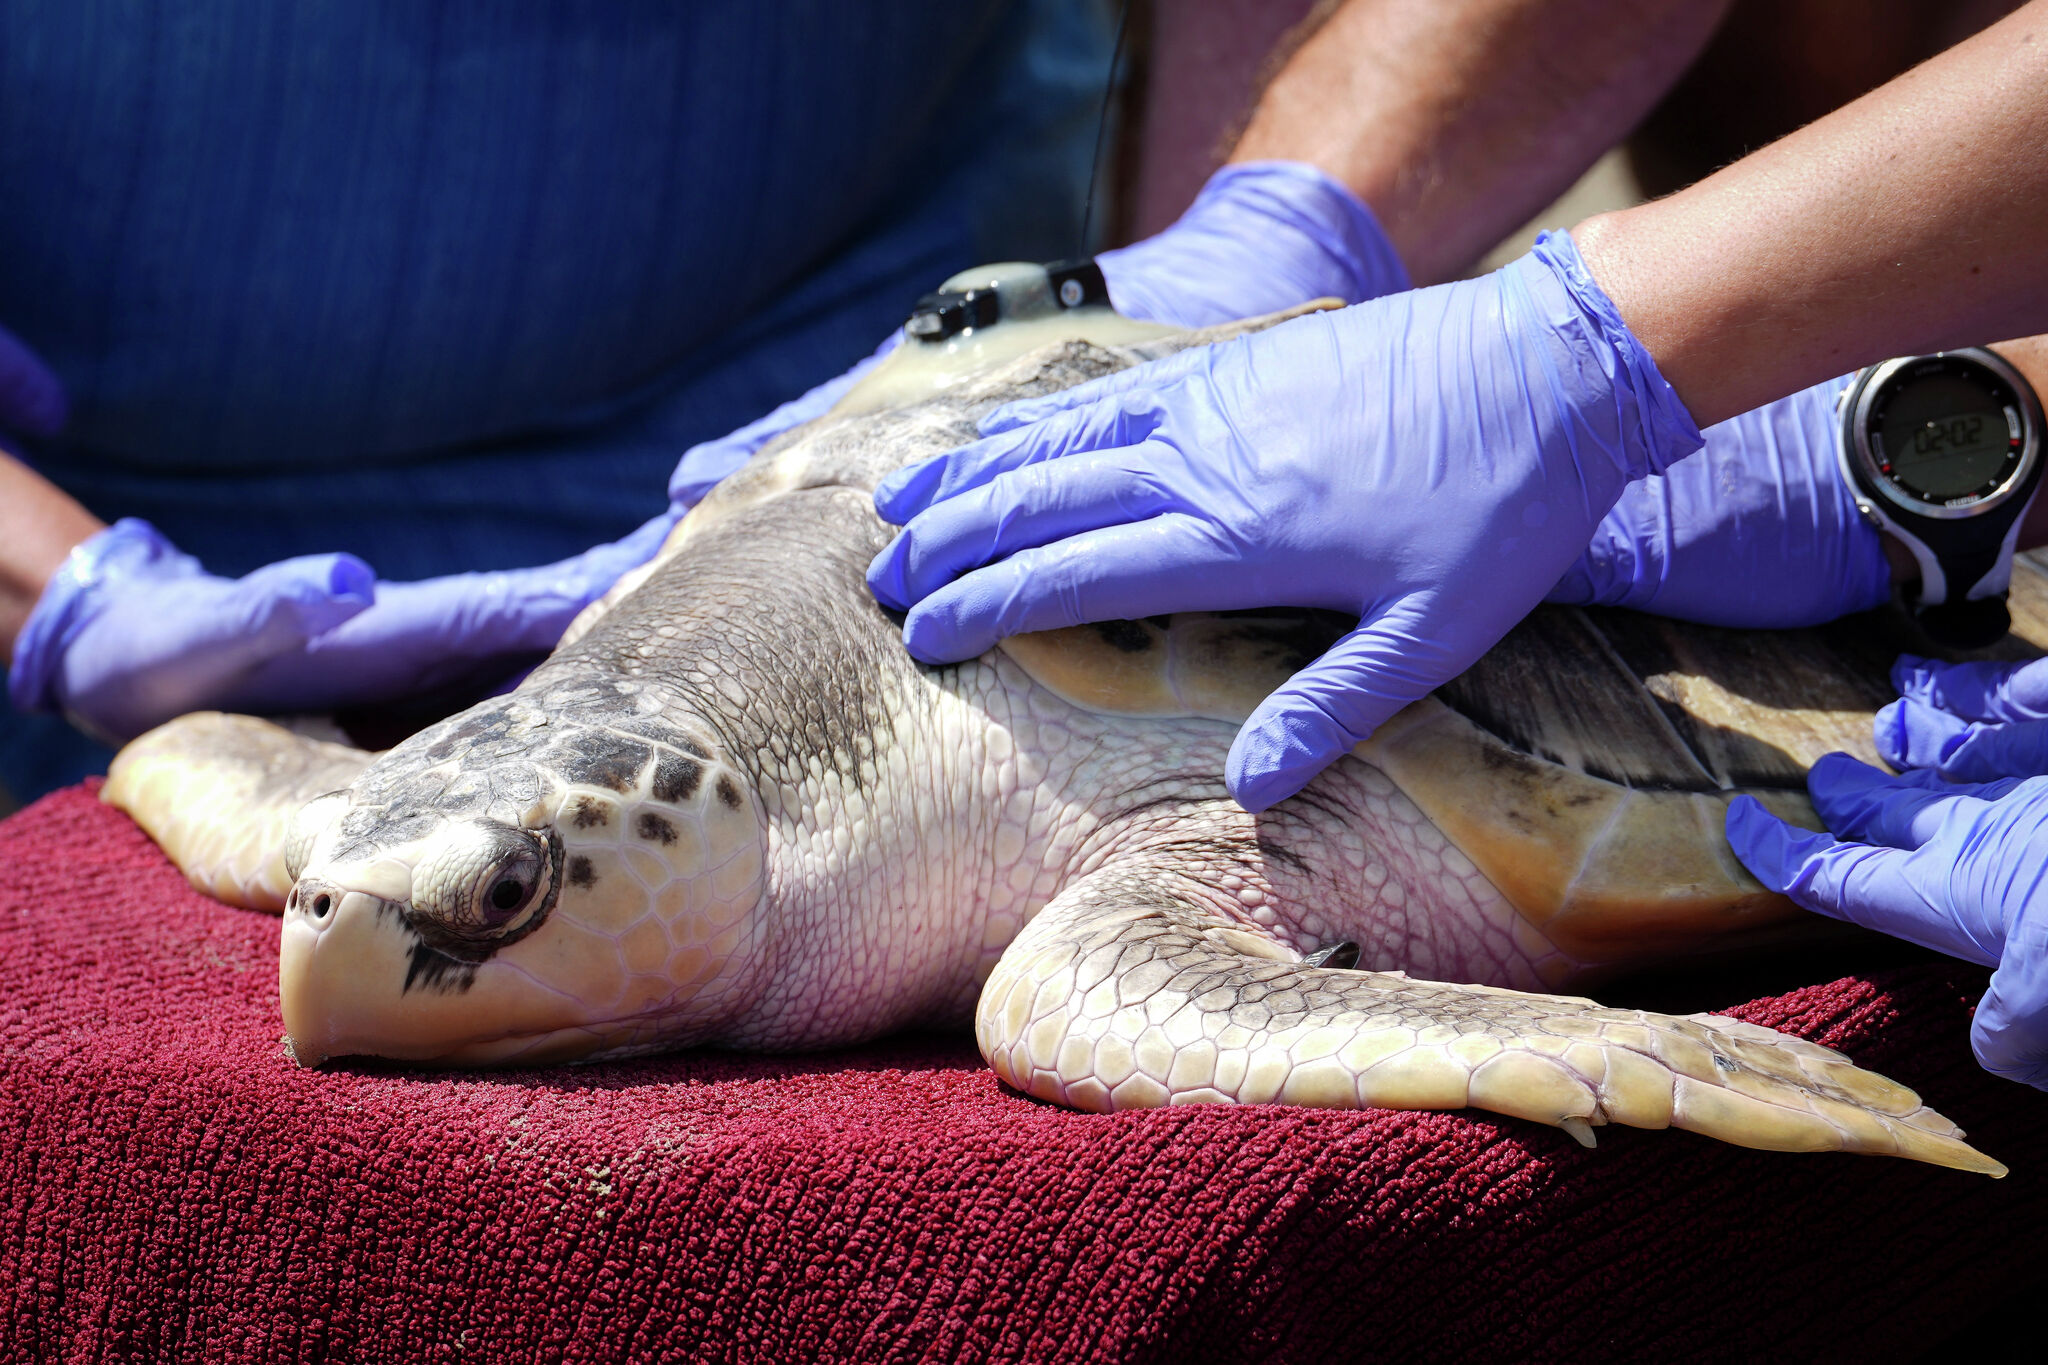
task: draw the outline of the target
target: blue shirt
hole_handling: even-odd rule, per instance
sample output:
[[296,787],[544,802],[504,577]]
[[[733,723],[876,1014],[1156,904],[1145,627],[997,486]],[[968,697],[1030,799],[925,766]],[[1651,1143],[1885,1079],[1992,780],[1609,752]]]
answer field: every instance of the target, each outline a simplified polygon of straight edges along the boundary
[[1072,254],[1107,57],[1098,7],[1087,0],[622,0],[513,4],[458,0],[223,0],[173,7],[142,0],[10,0],[0,12],[0,316],[64,379],[75,415],[63,437],[28,449],[40,469],[104,516],[145,515],[217,572],[238,573],[285,554],[348,548],[392,578],[548,561],[621,533],[661,506],[661,487],[681,450],[748,421],[865,355],[923,289],[976,260]]
[[[662,506],[667,477],[685,448],[745,424],[862,358],[938,280],[977,261],[1073,256],[1110,51],[1101,0],[400,0],[8,0],[0,6],[0,320],[48,361],[66,385],[74,416],[63,434],[19,451],[101,517],[145,516],[215,572],[234,576],[287,555],[348,549],[392,580],[553,561],[623,534]],[[103,766],[105,754],[53,718],[0,714],[0,780],[21,800]]]

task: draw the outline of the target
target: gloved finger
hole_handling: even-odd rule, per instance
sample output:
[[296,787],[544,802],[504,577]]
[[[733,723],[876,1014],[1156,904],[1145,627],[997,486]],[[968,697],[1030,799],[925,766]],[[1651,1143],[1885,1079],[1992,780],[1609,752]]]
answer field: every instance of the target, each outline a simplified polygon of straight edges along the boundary
[[1904,769],[1933,770],[1949,781],[1985,782],[2005,777],[2024,777],[2048,773],[2048,721],[2018,721],[2006,723],[1967,721],[1914,697],[1903,697],[1881,709],[1873,721],[1873,737],[1879,752],[1891,765]]
[[713,486],[743,465],[768,442],[799,425],[824,415],[904,341],[900,328],[889,335],[875,351],[843,374],[837,375],[772,410],[768,414],[720,438],[698,444],[685,451],[671,477],[667,492],[673,507],[684,511],[701,501]]
[[262,568],[239,580],[179,579],[123,602],[123,609],[98,622],[66,650],[61,698],[67,714],[102,735],[125,739],[190,710],[234,704],[238,683],[270,659],[300,652],[309,640],[369,608],[374,596],[374,575],[366,564],[350,554],[299,557]]
[[1808,787],[1816,809],[1827,827],[1840,838],[1904,849],[1918,848],[1937,832],[1943,822],[1966,801],[1973,810],[1986,804],[1973,787],[1953,785],[1924,770],[1915,770],[1917,779],[1896,777],[1844,754],[1831,752],[1815,763],[1808,777]]
[[1873,743],[1888,764],[1901,769],[1931,769],[1940,767],[1967,733],[1969,722],[1911,696],[1904,696],[1879,710],[1872,722]]
[[1995,1075],[2048,1090],[2048,945],[2038,933],[2024,933],[2009,940],[2003,956],[1974,1015],[1971,1030],[1972,1049],[1981,1064]]
[[1939,765],[1940,774],[1954,781],[1985,782],[2003,778],[2020,778],[2048,774],[2048,721],[2027,721],[2004,724],[1972,724],[1952,743]]
[[1947,954],[1988,965],[1998,960],[1995,947],[1979,944],[1961,925],[1946,901],[1947,872],[1953,860],[1914,851],[1850,842],[1796,828],[1778,819],[1752,798],[1744,795],[1729,804],[1725,830],[1736,856],[1766,888],[1784,894],[1808,910],[1886,933]]
[[2004,777],[1981,783],[1964,783],[1951,781],[1934,768],[1919,768],[1883,775],[1886,781],[1900,787],[1910,787],[1946,795],[1967,795],[1986,801],[1997,801],[2032,779],[2022,776]]
[[1298,793],[1314,777],[1374,731],[1399,709],[1429,692],[1440,679],[1458,670],[1448,661],[1417,650],[1418,638],[1405,611],[1396,609],[1352,631],[1261,702],[1242,725],[1229,753],[1225,777],[1232,795],[1243,808],[1256,814]]
[[375,599],[375,577],[369,565],[353,554],[335,553],[298,557],[264,566],[234,582],[215,607],[211,625],[215,639],[260,639],[278,648],[293,648],[368,609]]
[[1146,391],[1126,394],[1118,400],[1060,412],[1035,425],[1002,433],[900,469],[879,482],[874,496],[878,514],[891,523],[903,525],[939,503],[986,485],[1003,475],[1079,453],[1138,445],[1158,428],[1164,415],[1156,395]]
[[1227,610],[1264,604],[1239,598],[1230,575],[1215,572],[1235,566],[1234,552],[1194,518],[1169,512],[1141,523],[1114,526],[1024,551],[967,574],[919,601],[906,616],[903,637],[911,655],[926,663],[943,664],[976,657],[1007,636],[1107,620],[1132,619],[1187,610]]
[[1110,526],[1140,522],[1174,508],[1177,500],[1147,471],[1148,447],[1098,452],[1055,463],[1032,465],[1000,475],[991,482],[940,502],[917,515],[871,564],[868,581],[878,600],[905,609],[965,573],[1015,553]]
[[626,572],[650,559],[681,514],[669,508],[625,537],[556,563],[522,569],[461,574],[407,583],[378,583],[373,606],[309,641],[304,648],[268,658],[235,687],[234,701],[245,708],[265,711],[312,710],[384,701],[475,677],[480,660],[529,657],[552,648],[575,617]]
[[2023,663],[1975,662],[1954,664],[1903,654],[1895,661],[1890,678],[1901,696],[1967,721],[2002,722],[2048,720],[2048,659]]
[[[450,603],[451,579],[379,584],[376,605],[298,648],[277,654],[254,666],[235,683],[222,704],[254,712],[315,711],[372,704],[430,692],[451,681],[470,678],[477,672],[479,659],[530,657],[552,645],[576,612],[564,603],[544,618],[525,602],[507,630],[491,630],[491,619],[509,619],[503,602],[480,606],[477,597],[491,595],[472,584],[470,600]],[[493,574],[455,576],[460,579],[490,580]]]
[[1216,353],[1238,343],[1232,341],[1210,346],[1190,348],[1168,357],[1133,367],[1048,395],[1009,403],[994,410],[980,421],[979,430],[985,437],[1044,422],[1056,414],[1073,409],[1089,407],[1140,390],[1166,388],[1189,375],[1207,369],[1217,361]]
[[5,329],[0,327],[0,427],[30,435],[49,436],[61,429],[68,415],[68,402],[60,381],[34,352]]

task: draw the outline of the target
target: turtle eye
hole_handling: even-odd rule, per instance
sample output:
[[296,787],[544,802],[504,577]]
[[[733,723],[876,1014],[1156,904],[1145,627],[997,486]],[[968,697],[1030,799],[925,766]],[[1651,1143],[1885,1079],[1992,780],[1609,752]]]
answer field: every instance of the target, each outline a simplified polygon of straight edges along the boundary
[[413,899],[406,913],[408,921],[438,950],[466,960],[480,960],[537,928],[552,908],[561,859],[560,847],[550,832],[533,832],[490,820],[455,823],[415,864]]
[[508,916],[517,910],[531,894],[531,886],[516,877],[507,876],[501,878],[493,885],[489,897],[490,908],[498,914]]
[[519,832],[498,853],[474,884],[476,891],[472,912],[461,916],[465,930],[493,938],[512,927],[536,898],[549,869],[545,848],[529,835]]

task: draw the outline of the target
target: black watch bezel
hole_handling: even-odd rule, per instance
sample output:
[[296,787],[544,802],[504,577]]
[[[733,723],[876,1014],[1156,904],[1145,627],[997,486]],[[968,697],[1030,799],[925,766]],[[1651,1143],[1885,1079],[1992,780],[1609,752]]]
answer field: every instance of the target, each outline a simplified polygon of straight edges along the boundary
[[[1918,590],[1908,593],[1903,604],[1937,643],[1972,649],[1995,641],[2010,625],[2005,602],[2018,523],[2038,488],[2042,473],[2042,410],[2032,387],[2011,364],[1987,349],[1969,348],[1890,360],[1861,372],[1842,397],[1841,468],[1865,517],[1903,541],[1923,570]],[[1886,408],[1916,381],[1961,370],[1992,393],[2007,416],[2009,455],[1984,486],[1948,498],[1922,495],[1899,478],[1884,457],[1880,427]]]
[[[1992,351],[1975,348],[1888,360],[1861,373],[1847,403],[1845,437],[1856,463],[1859,485],[1905,514],[1935,520],[1979,518],[2023,493],[2029,474],[2038,470],[2040,414],[2030,386],[2016,370]],[[2008,455],[1994,476],[1978,488],[1949,497],[1933,497],[1912,489],[1891,467],[1878,435],[1887,409],[1912,385],[1933,377],[1963,372],[1991,392],[2008,419]]]

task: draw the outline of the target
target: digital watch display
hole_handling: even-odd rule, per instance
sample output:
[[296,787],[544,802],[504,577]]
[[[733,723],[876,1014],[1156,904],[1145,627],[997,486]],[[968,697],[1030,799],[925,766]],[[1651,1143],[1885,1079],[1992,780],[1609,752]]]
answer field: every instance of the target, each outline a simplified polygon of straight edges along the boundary
[[1999,638],[2010,624],[2005,604],[2019,523],[2036,490],[2042,469],[2041,409],[2031,386],[2006,361],[1988,350],[1974,348],[1887,361],[1860,373],[1843,396],[1842,466],[1863,514],[1906,545],[1921,569],[1919,585],[1907,593],[1905,604],[1935,642],[1961,648],[1981,647]]

